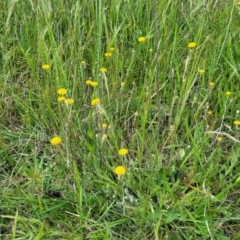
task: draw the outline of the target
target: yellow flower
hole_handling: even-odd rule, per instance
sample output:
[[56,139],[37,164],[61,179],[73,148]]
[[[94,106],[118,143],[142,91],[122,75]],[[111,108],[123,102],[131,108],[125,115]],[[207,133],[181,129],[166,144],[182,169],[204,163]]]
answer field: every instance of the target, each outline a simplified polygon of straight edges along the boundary
[[205,70],[203,69],[199,69],[198,71],[201,75],[205,73]]
[[149,52],[152,53],[153,51],[152,47],[150,50],[149,48]]
[[98,98],[93,99],[91,102],[92,107],[93,106],[99,103],[100,103],[100,99]]
[[236,126],[240,125],[240,121],[238,120],[236,120],[233,122]]
[[222,137],[218,137],[217,140],[219,142],[220,142],[224,139]]
[[209,82],[209,86],[214,86],[216,84],[213,82]]
[[107,69],[105,68],[100,68],[100,72],[105,73],[103,72],[107,72]]
[[213,112],[210,110],[208,111],[207,112],[208,115],[212,115]]
[[142,36],[138,38],[138,42],[140,42],[141,43],[146,41],[146,38]]
[[69,105],[73,104],[74,102],[75,101],[71,98],[67,98],[69,99],[65,99],[65,103]]
[[65,88],[61,88],[57,90],[57,92],[58,94],[63,96],[67,94],[67,90]]
[[84,82],[88,85],[91,85],[92,81],[92,80],[89,79]]
[[106,129],[107,128],[107,124],[105,123],[102,124],[102,129]]
[[235,3],[237,5],[235,6],[240,6],[240,2],[239,1]]
[[108,134],[103,134],[102,136],[102,140],[106,140],[108,136],[106,135]]
[[196,48],[197,44],[195,42],[191,42],[188,44],[188,48],[193,49],[191,48]]
[[117,174],[119,176],[124,175],[126,172],[126,168],[123,166],[117,166],[114,170],[115,174]]
[[125,83],[126,82],[121,82],[121,87],[124,87]]
[[48,64],[43,64],[42,67],[43,70],[48,70],[52,67]]
[[61,96],[56,99],[58,100],[56,101],[61,102],[65,101],[65,97],[63,96]]
[[111,57],[112,55],[112,53],[110,52],[108,52],[104,54],[106,58],[107,57]]
[[225,94],[228,96],[232,95],[231,94],[230,90],[229,92],[228,90]]
[[98,82],[95,81],[91,81],[90,85],[93,87],[94,87],[98,86]]
[[123,156],[127,154],[128,152],[129,151],[125,148],[121,148],[118,152],[119,155]]
[[84,60],[82,60],[81,63],[82,65],[86,65],[86,61]]
[[54,145],[58,145],[62,142],[61,138],[56,136],[57,137],[53,137],[50,141],[51,144]]
[[114,51],[115,50],[112,46],[110,49],[110,51]]

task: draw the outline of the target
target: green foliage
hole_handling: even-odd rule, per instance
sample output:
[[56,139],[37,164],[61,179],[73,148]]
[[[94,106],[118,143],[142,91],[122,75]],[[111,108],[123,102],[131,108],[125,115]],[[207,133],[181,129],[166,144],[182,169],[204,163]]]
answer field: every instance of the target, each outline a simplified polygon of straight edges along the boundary
[[[31,1],[0,1],[0,159],[0,239],[7,239],[137,239],[239,239],[240,218],[239,195],[240,171],[239,162],[239,96],[238,92],[240,59],[239,34],[239,7],[227,1],[157,1],[89,0],[74,0]],[[73,104],[58,101],[58,88],[67,88],[66,98],[75,99]],[[117,176],[114,172],[116,166],[123,166],[127,169],[126,174]],[[49,141],[56,136],[61,137],[61,143],[55,146]],[[128,155],[120,156],[117,151],[122,148],[128,148]],[[89,79],[98,82],[98,86],[93,87],[84,82]],[[100,98],[100,102],[92,107],[91,100]],[[189,42],[196,42],[196,48],[188,48]],[[42,64],[49,64],[50,70],[42,69]],[[145,37],[147,41],[139,42],[138,37]],[[108,72],[101,72],[99,68],[106,68]],[[107,128],[102,128],[103,123],[107,124]]]

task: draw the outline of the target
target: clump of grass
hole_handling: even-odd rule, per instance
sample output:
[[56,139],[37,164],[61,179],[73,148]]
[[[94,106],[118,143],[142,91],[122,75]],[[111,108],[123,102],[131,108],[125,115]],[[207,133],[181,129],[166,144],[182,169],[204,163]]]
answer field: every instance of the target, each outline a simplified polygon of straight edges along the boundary
[[162,1],[158,3],[151,1],[126,2],[113,0],[110,5],[107,1],[69,1],[67,6],[63,0],[55,1],[41,1],[37,4],[32,1],[1,1],[0,42],[2,66],[0,72],[1,113],[0,148],[0,187],[1,191],[0,234],[2,239],[161,239],[169,238],[174,239],[238,239],[240,234],[239,227],[239,202],[238,198],[239,178],[239,102],[238,89],[240,49],[238,43],[239,3],[231,4],[220,1],[194,1],[181,3]]

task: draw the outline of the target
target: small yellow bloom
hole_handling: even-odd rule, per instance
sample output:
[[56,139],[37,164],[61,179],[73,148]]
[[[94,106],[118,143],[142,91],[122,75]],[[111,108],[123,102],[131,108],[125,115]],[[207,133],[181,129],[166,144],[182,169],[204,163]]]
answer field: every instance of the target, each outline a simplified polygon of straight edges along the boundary
[[71,98],[67,98],[69,99],[65,99],[65,103],[69,105],[72,105],[74,102],[75,101]]
[[91,85],[92,81],[92,80],[89,79],[84,82],[88,85]]
[[112,46],[110,49],[111,53],[112,52],[115,50]]
[[121,87],[124,87],[125,83],[126,82],[121,82]]
[[153,51],[152,47],[150,50],[149,48],[149,52],[152,53]]
[[48,70],[52,67],[48,64],[43,64],[42,67],[43,70]]
[[240,125],[240,121],[238,120],[236,120],[233,122],[236,126]]
[[191,42],[187,45],[189,46],[187,47],[191,49],[196,48],[197,44],[195,42]]
[[91,101],[91,105],[94,106],[99,103],[100,103],[100,99],[98,98],[96,98]]
[[100,72],[104,73],[108,71],[107,70],[106,68],[100,68]]
[[57,137],[53,137],[50,141],[51,144],[54,145],[58,145],[62,142],[61,138],[56,136]]
[[65,101],[65,97],[63,96],[61,96],[56,99],[58,100],[56,101],[61,102]]
[[57,90],[57,92],[58,94],[63,96],[67,94],[67,90],[65,88],[61,88]]
[[86,61],[84,60],[82,60],[81,63],[82,65],[86,65]]
[[224,139],[222,137],[218,137],[217,140],[219,142],[220,142]]
[[229,92],[228,90],[225,94],[228,96],[232,95],[231,94],[230,90]]
[[98,86],[98,82],[95,81],[91,81],[90,85],[93,87],[94,87]]
[[215,83],[213,82],[209,82],[209,86],[211,86],[211,87],[215,85]]
[[208,115],[212,115],[213,112],[210,110],[208,111],[207,112]]
[[240,2],[239,1],[235,3],[237,5],[235,6],[240,6]]
[[102,124],[102,129],[106,129],[108,125],[105,123]]
[[118,152],[119,155],[123,156],[127,154],[128,152],[129,151],[125,148],[121,148]]
[[111,57],[112,55],[112,53],[110,52],[108,52],[104,54],[106,58],[107,57]]
[[202,76],[205,72],[205,70],[203,69],[199,69],[198,71]]
[[140,42],[141,43],[146,41],[146,38],[142,36],[138,38],[138,42]]
[[102,136],[102,140],[106,140],[108,136],[106,135],[108,134],[103,134]]
[[115,174],[117,174],[119,176],[124,175],[126,172],[126,168],[123,166],[117,166],[114,170]]

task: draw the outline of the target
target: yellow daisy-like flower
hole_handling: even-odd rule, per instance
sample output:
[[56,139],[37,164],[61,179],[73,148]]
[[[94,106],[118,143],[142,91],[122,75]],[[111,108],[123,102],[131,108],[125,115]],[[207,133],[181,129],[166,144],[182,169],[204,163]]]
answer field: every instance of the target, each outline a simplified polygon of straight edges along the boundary
[[231,94],[230,90],[229,92],[228,90],[225,94],[228,96],[232,95]]
[[112,46],[110,49],[110,51],[114,51],[115,50]]
[[205,70],[203,69],[199,69],[198,71],[202,76],[205,72]]
[[99,103],[100,103],[100,99],[98,98],[96,98],[91,101],[91,105],[94,106]]
[[238,120],[236,120],[233,122],[236,126],[240,125],[240,121]]
[[82,60],[81,63],[82,65],[86,65],[86,61],[84,60]]
[[115,174],[117,174],[119,176],[124,175],[126,172],[126,168],[123,166],[117,166],[114,170]]
[[196,48],[197,44],[195,42],[191,42],[187,45],[189,46],[187,47],[191,49]]
[[110,52],[108,52],[104,54],[106,58],[107,57],[111,57],[112,55],[112,53]]
[[43,64],[41,68],[44,70],[48,70],[52,67],[48,64]]
[[57,90],[57,92],[58,94],[63,96],[67,94],[67,90],[65,88],[61,88]]
[[92,80],[89,79],[84,82],[88,85],[91,85],[92,81]]
[[215,83],[213,82],[209,82],[209,86],[211,86],[211,87],[215,85]]
[[121,82],[121,87],[124,87],[125,86],[125,82]]
[[127,154],[128,154],[128,149],[125,148],[121,148],[118,152],[119,155],[123,156]]
[[53,137],[50,141],[51,144],[54,145],[59,145],[62,141],[62,139],[60,137],[56,136],[57,137]]
[[56,101],[61,102],[65,101],[65,97],[63,96],[61,96],[56,99],[58,100]]
[[98,86],[98,82],[95,81],[91,81],[90,85],[93,87],[94,87]]
[[106,129],[108,125],[105,123],[102,124],[102,129]]
[[208,111],[207,112],[208,115],[212,115],[213,112],[210,110]]
[[102,140],[106,140],[108,136],[107,134],[103,134],[102,136]]
[[142,36],[138,38],[138,42],[142,43],[146,41],[146,38]]
[[222,137],[218,137],[217,140],[218,142],[222,142],[223,138]]
[[100,72],[104,73],[108,71],[107,70],[106,68],[100,68]]
[[69,99],[65,99],[65,103],[69,105],[72,105],[74,102],[75,101],[71,98],[67,98]]

